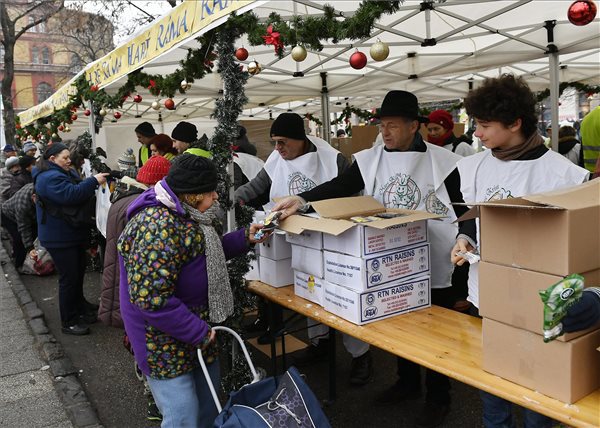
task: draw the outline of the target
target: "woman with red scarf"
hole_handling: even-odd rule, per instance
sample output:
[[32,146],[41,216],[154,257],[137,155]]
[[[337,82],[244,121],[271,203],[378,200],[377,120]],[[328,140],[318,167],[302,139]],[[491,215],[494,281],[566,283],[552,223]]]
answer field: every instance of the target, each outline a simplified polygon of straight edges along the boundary
[[451,114],[444,110],[434,110],[428,117],[429,121],[427,125],[428,135],[427,140],[428,142],[445,148],[463,157],[471,155],[475,153],[474,149],[471,145],[466,136],[456,137],[453,132],[454,124]]

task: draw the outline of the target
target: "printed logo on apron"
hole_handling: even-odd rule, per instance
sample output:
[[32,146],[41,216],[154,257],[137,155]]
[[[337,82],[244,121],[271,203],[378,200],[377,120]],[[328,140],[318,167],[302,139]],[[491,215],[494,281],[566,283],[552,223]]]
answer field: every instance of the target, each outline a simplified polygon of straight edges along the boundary
[[443,204],[437,196],[435,190],[431,189],[427,194],[425,201],[425,205],[426,211],[435,214],[446,216],[449,210],[447,206]]
[[387,207],[400,208],[414,210],[420,205],[422,196],[421,191],[416,182],[412,179],[410,175],[402,173],[397,173],[389,178],[386,184],[380,187],[378,192],[382,197],[383,204]]
[[296,195],[303,192],[310,190],[315,187],[316,187],[316,183],[301,172],[294,172],[288,176],[288,183],[289,195]]
[[489,202],[492,201],[496,201],[505,199],[514,198],[510,190],[503,188],[498,186],[500,185],[496,185],[486,189],[485,194],[485,201]]

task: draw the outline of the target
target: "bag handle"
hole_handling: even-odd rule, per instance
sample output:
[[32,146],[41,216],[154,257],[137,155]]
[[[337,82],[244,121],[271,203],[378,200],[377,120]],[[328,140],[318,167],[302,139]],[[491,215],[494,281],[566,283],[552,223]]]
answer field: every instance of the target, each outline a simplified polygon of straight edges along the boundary
[[[250,383],[254,383],[260,381],[260,376],[257,372],[253,364],[243,340],[234,330],[224,326],[216,326],[211,329],[224,331],[232,335],[238,342],[243,352],[249,367],[252,373],[253,378]],[[219,400],[202,355],[202,349],[197,350],[198,357],[201,367],[209,388],[219,414],[223,410]]]

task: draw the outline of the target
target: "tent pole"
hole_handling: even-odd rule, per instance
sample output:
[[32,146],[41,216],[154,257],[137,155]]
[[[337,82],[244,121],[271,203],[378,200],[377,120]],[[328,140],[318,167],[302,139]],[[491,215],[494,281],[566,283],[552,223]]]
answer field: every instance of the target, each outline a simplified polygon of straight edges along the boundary
[[550,97],[551,103],[551,122],[552,132],[551,136],[552,150],[558,152],[559,113],[558,111],[559,107],[559,55],[557,46],[554,43],[554,37],[553,30],[556,24],[556,20],[546,20],[544,26],[547,30],[548,45],[547,46],[548,50],[546,52],[549,56]]
[[95,125],[94,127],[95,121],[95,117],[93,105],[93,103],[90,99],[87,104],[88,108],[91,112],[89,116],[88,122],[89,130],[91,137],[91,148],[94,153],[96,150],[96,140]]
[[321,72],[320,75],[322,80],[321,101],[322,114],[323,130],[323,138],[327,143],[331,144],[330,125],[329,97],[327,85],[327,72]]

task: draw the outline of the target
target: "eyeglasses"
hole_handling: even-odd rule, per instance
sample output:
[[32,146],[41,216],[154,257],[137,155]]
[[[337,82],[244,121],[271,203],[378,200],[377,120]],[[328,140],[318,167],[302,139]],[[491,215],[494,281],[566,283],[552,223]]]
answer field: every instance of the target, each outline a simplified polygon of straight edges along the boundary
[[273,146],[277,146],[278,145],[284,147],[287,143],[287,141],[279,139],[277,140],[272,140],[270,141]]

